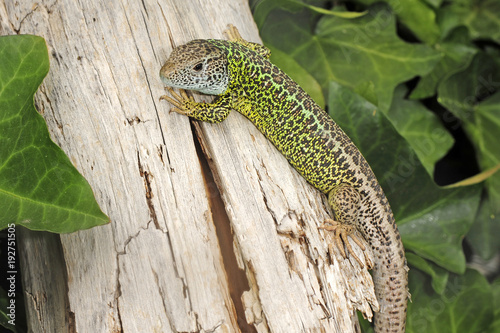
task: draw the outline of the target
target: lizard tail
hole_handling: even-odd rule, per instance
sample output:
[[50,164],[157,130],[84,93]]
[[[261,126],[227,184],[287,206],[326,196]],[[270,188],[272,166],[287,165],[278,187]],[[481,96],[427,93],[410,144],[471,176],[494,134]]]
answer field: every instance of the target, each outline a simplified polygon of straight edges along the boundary
[[392,212],[385,215],[389,223],[381,223],[385,228],[379,226],[379,235],[385,236],[378,238],[382,241],[371,244],[375,257],[375,265],[373,271],[373,276],[376,296],[380,304],[380,311],[375,314],[375,333],[405,333],[407,303],[409,297],[408,286],[408,268],[405,257],[403,245],[393,217]]

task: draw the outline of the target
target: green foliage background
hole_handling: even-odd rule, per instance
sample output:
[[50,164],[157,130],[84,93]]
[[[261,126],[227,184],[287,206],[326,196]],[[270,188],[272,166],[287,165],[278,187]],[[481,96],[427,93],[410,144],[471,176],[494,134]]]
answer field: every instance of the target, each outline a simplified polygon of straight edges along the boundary
[[[251,0],[250,4],[264,44],[272,50],[271,60],[291,76],[322,105],[347,133],[360,149],[374,170],[390,201],[402,236],[411,270],[409,276],[412,301],[409,305],[407,332],[496,332],[500,327],[499,272],[486,276],[469,267],[467,258],[477,254],[485,260],[491,259],[500,249],[500,172],[491,175],[485,172],[500,165],[500,0],[393,0],[311,1],[289,0]],[[481,182],[470,180],[448,187],[438,186],[472,177],[477,172]],[[369,324],[364,323],[365,331],[371,331]]]

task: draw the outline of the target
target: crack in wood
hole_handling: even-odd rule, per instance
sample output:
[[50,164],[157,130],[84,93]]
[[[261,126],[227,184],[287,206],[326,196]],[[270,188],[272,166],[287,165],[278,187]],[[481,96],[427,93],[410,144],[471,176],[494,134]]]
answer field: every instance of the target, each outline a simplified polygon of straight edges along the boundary
[[250,285],[244,270],[239,267],[233,244],[234,239],[232,231],[230,219],[226,211],[224,202],[221,195],[222,188],[219,184],[217,170],[210,157],[209,150],[205,144],[203,131],[196,121],[191,121],[192,129],[194,133],[193,137],[195,144],[198,158],[200,162],[205,188],[221,252],[224,267],[228,283],[230,296],[232,300],[236,314],[237,321],[241,332],[256,333],[257,331],[254,326],[248,324],[242,298],[243,293],[249,291]]
[[147,171],[145,171],[141,163],[141,161],[139,151],[137,151],[137,155],[138,165],[140,176],[144,179],[144,183],[146,192],[145,195],[147,204],[150,212],[150,216],[152,219],[157,229],[161,229],[158,220],[154,206],[153,201],[152,203],[153,193],[151,187],[151,181],[153,177],[154,176]]

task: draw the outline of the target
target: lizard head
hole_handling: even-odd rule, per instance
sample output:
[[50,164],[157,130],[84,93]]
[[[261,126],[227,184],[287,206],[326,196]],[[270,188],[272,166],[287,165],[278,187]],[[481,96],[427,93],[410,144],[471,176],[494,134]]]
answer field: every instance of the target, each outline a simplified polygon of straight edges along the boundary
[[228,86],[229,78],[227,57],[224,51],[212,44],[206,40],[194,40],[186,44],[175,48],[168,59],[162,67],[160,71],[160,77],[164,84],[171,87],[198,91],[202,93],[213,95],[219,95],[225,92]]

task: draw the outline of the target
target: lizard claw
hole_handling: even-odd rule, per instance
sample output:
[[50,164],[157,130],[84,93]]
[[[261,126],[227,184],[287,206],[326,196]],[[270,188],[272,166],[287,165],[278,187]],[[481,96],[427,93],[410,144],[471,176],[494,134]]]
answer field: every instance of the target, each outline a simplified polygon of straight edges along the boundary
[[[344,243],[347,250],[359,264],[361,268],[365,267],[363,263],[353,250],[348,240],[349,236],[364,252],[366,249],[364,245],[354,233],[355,230],[353,226],[345,224],[340,223],[331,219],[327,219],[319,228],[325,230],[333,232],[334,236],[334,241],[335,245],[341,254],[343,258],[347,258],[346,250],[345,252],[344,247]],[[330,248],[330,253],[333,250]],[[333,246],[330,243],[330,247]]]
[[229,41],[242,41],[243,39],[240,34],[238,30],[234,25],[230,24],[229,24],[227,28],[224,32]]
[[185,90],[181,89],[179,91],[180,95],[175,92],[171,87],[165,87],[165,90],[172,96],[165,95],[161,96],[159,100],[165,100],[171,103],[175,107],[170,110],[170,112],[175,112],[184,115],[189,115],[190,111],[188,105],[190,102],[194,102],[194,98],[188,95]]

